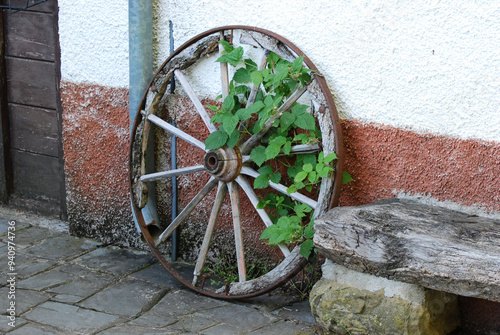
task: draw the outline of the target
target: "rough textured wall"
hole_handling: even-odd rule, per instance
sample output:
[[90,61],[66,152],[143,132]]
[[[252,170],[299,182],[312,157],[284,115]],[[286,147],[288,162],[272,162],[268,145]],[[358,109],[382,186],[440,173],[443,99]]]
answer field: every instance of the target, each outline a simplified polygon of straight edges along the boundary
[[346,153],[346,168],[356,181],[344,186],[341,196],[341,205],[346,206],[370,203],[377,199],[388,198],[404,193],[415,196],[429,195],[441,201],[447,200],[466,206],[478,207],[485,212],[500,211],[500,143],[496,142],[472,139],[466,140],[439,135],[415,132],[377,124],[345,120],[342,124]]
[[425,0],[392,2],[383,0],[365,1],[318,0],[306,2],[299,0],[261,2],[237,0],[233,1],[158,0],[156,12],[162,12],[155,22],[157,45],[158,65],[169,53],[168,20],[172,20],[176,47],[193,36],[213,27],[231,24],[242,24],[269,29],[289,39],[307,54],[326,78],[341,113],[346,118],[460,138],[477,138],[500,142],[500,99],[498,81],[500,77],[499,36],[500,5],[494,1],[445,1]]
[[61,47],[61,92],[63,108],[63,139],[68,209],[68,218],[72,234],[93,237],[102,241],[136,245],[138,239],[131,214],[128,189],[128,151],[129,127],[128,96],[128,0],[114,0],[103,2],[93,1],[87,5],[74,3],[74,1],[59,0],[59,36]]
[[128,74],[129,70],[128,59],[128,0],[93,1],[88,2],[77,2],[69,0],[59,0],[59,36],[61,51],[61,72],[62,80],[78,83],[92,83],[106,86],[119,87],[128,87]]
[[68,210],[68,217],[71,233],[80,236],[92,237],[104,242],[113,242],[126,245],[135,245],[138,239],[131,214],[128,185],[128,144],[129,132],[128,109],[128,90],[88,84],[77,84],[63,81],[61,89],[63,109],[63,144],[65,155],[65,167]]

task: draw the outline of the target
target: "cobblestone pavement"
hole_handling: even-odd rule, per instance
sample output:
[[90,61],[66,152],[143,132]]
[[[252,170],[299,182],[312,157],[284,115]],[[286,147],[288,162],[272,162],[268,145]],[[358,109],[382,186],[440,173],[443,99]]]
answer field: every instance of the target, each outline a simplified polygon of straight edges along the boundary
[[229,334],[316,334],[317,330],[307,301],[299,302],[292,296],[273,294],[238,302],[228,302],[200,296],[184,288],[160,266],[149,252],[103,245],[92,240],[70,236],[64,222],[22,213],[6,207],[0,207],[0,265],[2,280],[0,287],[0,303],[1,311],[0,332],[11,335],[26,334],[32,335],[45,334]]

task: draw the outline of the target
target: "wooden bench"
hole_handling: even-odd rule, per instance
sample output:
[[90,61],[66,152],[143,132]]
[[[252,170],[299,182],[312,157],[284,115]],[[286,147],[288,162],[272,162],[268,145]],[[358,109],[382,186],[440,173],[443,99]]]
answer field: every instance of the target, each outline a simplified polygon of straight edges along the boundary
[[500,221],[406,200],[390,199],[363,206],[334,208],[316,220],[314,241],[319,252],[336,263],[357,271],[372,274],[390,279],[419,285],[428,288],[464,296],[480,298],[500,302]]

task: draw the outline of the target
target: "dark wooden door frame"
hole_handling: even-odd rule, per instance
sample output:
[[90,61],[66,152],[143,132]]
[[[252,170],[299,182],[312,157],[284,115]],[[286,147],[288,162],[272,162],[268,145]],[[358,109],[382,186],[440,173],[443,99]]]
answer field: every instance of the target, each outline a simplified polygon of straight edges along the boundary
[[[0,203],[7,203],[13,206],[52,216],[56,215],[65,220],[67,211],[62,138],[62,106],[60,92],[60,48],[58,34],[58,9],[57,0],[53,0],[42,4],[22,13],[26,14],[9,13],[0,9]],[[22,25],[23,20],[32,20],[44,26],[34,32],[35,25]],[[38,53],[30,53],[37,47]]]
[[0,203],[7,203],[12,187],[12,181],[11,177],[12,175],[10,154],[9,129],[9,115],[7,107],[6,88],[6,71],[4,55],[5,56],[4,32],[3,19],[3,14],[0,10]]

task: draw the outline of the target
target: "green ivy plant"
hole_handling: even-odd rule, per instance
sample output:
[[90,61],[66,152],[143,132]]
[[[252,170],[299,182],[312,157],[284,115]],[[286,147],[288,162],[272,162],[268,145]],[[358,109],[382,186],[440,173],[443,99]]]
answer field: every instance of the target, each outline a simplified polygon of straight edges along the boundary
[[[310,69],[303,66],[303,55],[297,58],[291,63],[273,52],[269,53],[265,67],[261,71],[255,62],[243,56],[244,52],[242,46],[235,48],[226,41],[220,41],[225,51],[216,61],[230,64],[234,67],[239,67],[235,72],[229,85],[229,92],[220,106],[211,105],[207,107],[216,112],[210,121],[220,124],[219,129],[209,135],[205,142],[207,150],[216,149],[226,145],[233,148],[245,138],[259,132],[267,121],[277,114],[279,108],[298,87],[306,85],[311,80]],[[270,182],[278,183],[285,178],[290,186],[287,190],[288,194],[303,190],[313,192],[315,186],[324,178],[333,172],[332,162],[338,157],[333,152],[326,155],[322,152],[296,155],[294,160],[289,154],[293,145],[320,143],[321,133],[313,116],[307,112],[310,107],[296,102],[273,122],[272,126],[261,140],[259,145],[253,148],[250,153],[250,158],[258,167],[259,176],[254,181],[254,188],[261,189],[268,187]],[[296,202],[286,195],[269,193],[258,203],[258,208],[267,209],[273,224],[263,231],[261,238],[267,240],[270,245],[301,243],[300,253],[308,259],[314,251],[313,241],[314,231],[313,209],[306,204]],[[250,82],[265,89],[258,92],[254,102],[245,108],[250,92]],[[344,173],[344,182],[351,177]]]

